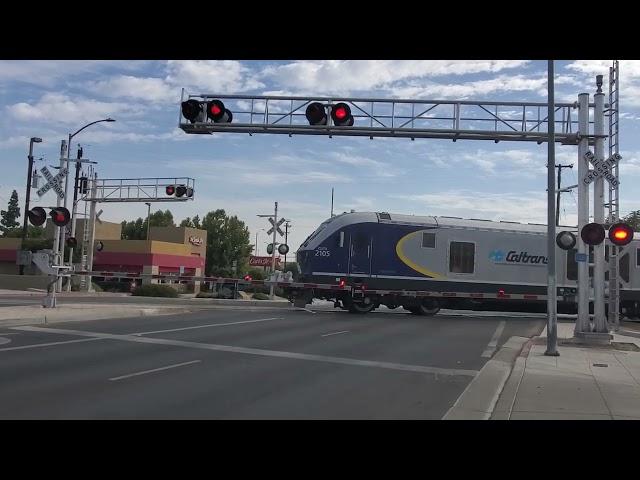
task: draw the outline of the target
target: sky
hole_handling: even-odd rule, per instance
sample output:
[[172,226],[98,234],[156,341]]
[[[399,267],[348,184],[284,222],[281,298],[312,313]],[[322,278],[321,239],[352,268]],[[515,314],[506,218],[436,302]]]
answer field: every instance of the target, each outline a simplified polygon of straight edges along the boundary
[[[220,208],[246,222],[253,244],[258,233],[258,253],[265,254],[269,223],[256,215],[272,213],[275,200],[279,203],[279,214],[290,220],[289,246],[292,252],[331,214],[331,188],[335,188],[334,213],[353,210],[546,223],[546,144],[461,140],[374,138],[234,134],[188,135],[178,128],[181,88],[190,93],[278,95],[304,95],[417,99],[546,102],[547,82],[547,61],[508,60],[466,61],[348,61],[237,61],[231,60],[129,61],[44,61],[0,60],[0,164],[4,168],[0,181],[0,205],[4,210],[14,188],[24,203],[29,137],[38,136],[44,140],[33,149],[37,167],[59,164],[60,141],[87,123],[111,116],[115,123],[98,123],[73,138],[72,153],[82,144],[85,158],[97,161],[99,178],[194,177],[196,182],[194,201],[153,204],[152,211],[169,208],[177,221]],[[620,203],[622,215],[640,208],[640,61],[620,61],[620,154]],[[575,102],[580,92],[595,93],[595,75],[604,74],[604,93],[608,92],[608,73],[612,60],[556,61],[556,102]],[[101,204],[103,220],[120,222],[146,216],[148,207],[143,204]],[[562,194],[560,212],[562,224],[577,224],[577,192]],[[556,145],[556,163],[576,164],[577,147]],[[577,165],[562,172],[564,186],[577,184]],[[56,195],[50,191],[40,201],[32,190],[32,205],[54,205]]]

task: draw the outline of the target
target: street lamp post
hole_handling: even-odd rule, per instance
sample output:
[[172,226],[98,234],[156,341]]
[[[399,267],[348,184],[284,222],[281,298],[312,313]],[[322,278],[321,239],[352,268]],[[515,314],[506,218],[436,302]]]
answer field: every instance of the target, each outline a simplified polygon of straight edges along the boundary
[[146,237],[147,241],[149,240],[150,222],[150,211],[151,203],[147,202],[144,203],[148,206],[147,226],[147,233]]
[[[28,227],[28,215],[30,199],[30,194],[32,178],[33,164],[33,143],[41,143],[43,139],[36,137],[32,137],[30,140],[29,152],[28,157],[28,170],[26,190],[25,203],[24,216],[22,238],[22,244],[21,248],[24,249],[24,243],[27,235]],[[24,265],[20,265],[19,271],[20,275],[24,275]]]
[[[65,176],[65,187],[64,206],[67,207],[69,176],[69,162],[71,147],[71,142],[73,138],[83,130],[92,125],[103,122],[115,122],[116,119],[108,118],[92,122],[84,126],[72,134],[69,134],[67,148],[67,158],[66,162],[67,172]],[[75,236],[76,218],[76,202],[75,199],[72,207],[71,228],[71,236]],[[59,250],[62,258],[64,258],[64,229],[61,229],[61,237],[59,244]],[[78,187],[79,171],[81,171],[76,164],[75,186],[74,191],[76,191]],[[74,249],[70,247],[69,252],[68,263],[71,267],[73,263],[73,253]],[[62,279],[60,279],[58,285],[58,291],[62,291]],[[69,281],[67,285],[67,291],[71,291],[71,282]]]

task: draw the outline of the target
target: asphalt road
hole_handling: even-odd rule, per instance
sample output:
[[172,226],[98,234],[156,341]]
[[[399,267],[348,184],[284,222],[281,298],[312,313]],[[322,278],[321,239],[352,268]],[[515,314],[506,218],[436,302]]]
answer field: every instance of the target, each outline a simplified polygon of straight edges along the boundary
[[0,328],[0,418],[5,419],[347,419],[441,419],[476,373],[511,335],[536,336],[544,327],[544,318],[496,316],[441,315],[420,318],[398,310],[360,315],[320,307],[313,313],[276,308],[250,311],[223,308],[184,315],[60,323],[30,327]]

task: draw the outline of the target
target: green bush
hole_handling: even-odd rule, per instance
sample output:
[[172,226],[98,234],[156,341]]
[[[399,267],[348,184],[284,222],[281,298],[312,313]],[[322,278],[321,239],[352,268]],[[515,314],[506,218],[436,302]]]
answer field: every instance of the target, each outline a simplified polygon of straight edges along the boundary
[[196,298],[217,298],[218,296],[217,292],[199,292],[196,296]]
[[270,299],[269,295],[268,295],[264,293],[255,293],[252,298],[256,300],[268,300]]
[[99,281],[94,283],[94,285],[98,285],[102,290],[101,291],[109,292],[114,293],[127,293],[131,292],[131,281],[125,281],[109,280],[107,281]]
[[178,293],[175,289],[168,285],[156,284],[150,284],[137,287],[132,293],[133,296],[167,297],[174,298],[180,297]]

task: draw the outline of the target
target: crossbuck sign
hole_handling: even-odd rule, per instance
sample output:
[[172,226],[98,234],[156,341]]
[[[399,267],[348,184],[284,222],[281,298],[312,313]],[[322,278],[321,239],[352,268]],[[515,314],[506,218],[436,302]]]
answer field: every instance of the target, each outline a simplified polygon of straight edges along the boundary
[[45,185],[37,191],[38,196],[41,197],[49,190],[52,189],[56,192],[59,198],[64,199],[64,193],[60,185],[61,182],[67,172],[66,168],[61,169],[61,171],[54,177],[49,171],[45,165],[40,170],[47,181]]
[[267,218],[272,225],[272,228],[267,231],[267,235],[271,235],[273,233],[274,229],[275,228],[280,236],[284,236],[284,232],[279,228],[286,220],[283,218],[275,225],[273,218]]
[[589,171],[583,179],[583,181],[587,186],[597,178],[602,177],[606,179],[612,186],[617,187],[620,183],[611,172],[612,167],[622,158],[617,152],[604,161],[595,159],[595,155],[591,151],[587,151],[584,156],[584,157],[588,159],[594,167],[594,169]]

